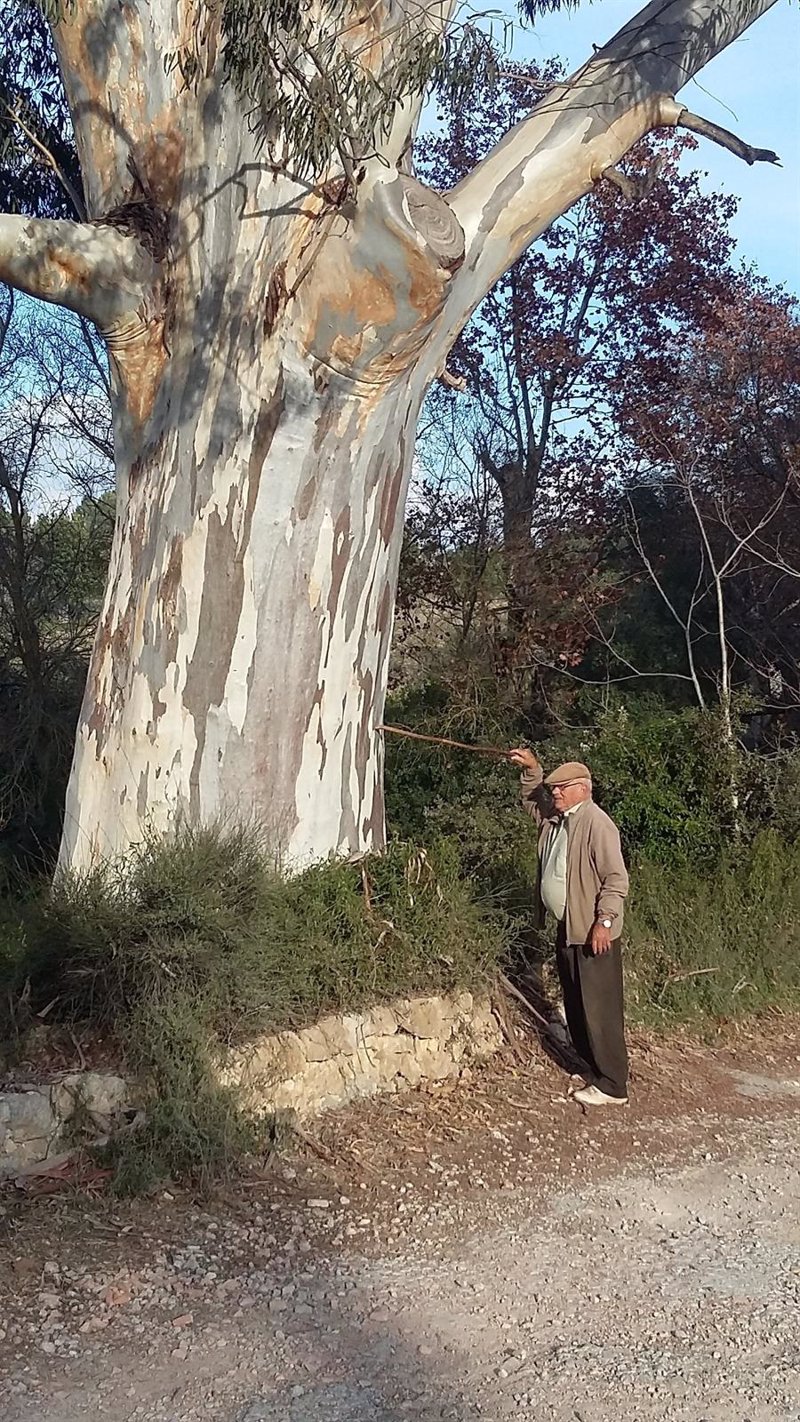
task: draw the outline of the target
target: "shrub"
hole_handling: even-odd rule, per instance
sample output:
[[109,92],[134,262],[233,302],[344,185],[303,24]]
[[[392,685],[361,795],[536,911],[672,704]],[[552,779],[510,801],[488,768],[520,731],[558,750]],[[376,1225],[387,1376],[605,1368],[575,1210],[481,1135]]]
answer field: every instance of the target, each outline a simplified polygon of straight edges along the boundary
[[[57,1001],[50,1018],[113,1033],[129,1066],[150,1088],[147,1129],[122,1144],[117,1178],[123,1188],[171,1173],[207,1180],[258,1138],[258,1124],[240,1114],[234,1096],[218,1088],[213,1064],[226,1047],[269,1031],[304,1025],[326,1012],[352,1010],[400,994],[449,990],[490,980],[510,947],[509,924],[497,907],[479,900],[459,874],[458,852],[443,843],[430,855],[405,843],[355,864],[328,862],[290,879],[282,877],[251,830],[182,830],[171,842],[150,840],[126,858],[82,876],[61,878],[38,907],[26,964],[34,1003]],[[14,958],[14,982],[20,982],[21,965]]]
[[661,866],[644,863],[635,872],[627,922],[627,991],[631,1016],[637,1020],[658,1025],[674,1021],[703,1023],[759,1011],[774,1004],[790,1010],[800,1007],[800,841],[788,846],[774,832],[764,831],[744,853],[728,854],[716,870],[699,875],[695,867],[684,866],[665,871]]
[[[701,862],[707,870],[722,862],[735,838],[745,843],[763,828],[773,827],[790,843],[800,832],[800,751],[790,748],[771,756],[745,752],[739,745],[732,754],[726,749],[717,715],[692,708],[676,708],[654,695],[624,702],[611,696],[583,693],[573,706],[573,726],[529,738],[547,768],[571,758],[588,761],[593,773],[596,797],[617,821],[629,859],[677,866]],[[483,820],[481,833],[501,846],[517,838],[508,813],[516,804],[516,788],[509,770],[465,753],[394,740],[387,746],[387,813],[393,832],[425,841],[433,829],[473,844],[477,816]],[[393,708],[393,714],[413,727],[466,740],[490,738],[501,745],[523,740],[532,733],[521,716],[516,725],[495,725],[484,706],[478,718],[455,720],[441,689],[430,688],[415,697],[409,694]],[[734,815],[731,803],[731,775],[735,779],[740,807]],[[490,829],[486,820],[494,805],[499,813],[497,830]],[[477,865],[481,857],[470,850],[470,860]]]
[[433,857],[404,843],[355,865],[330,861],[287,880],[270,862],[253,832],[207,830],[182,831],[172,842],[148,841],[123,862],[104,865],[86,876],[59,880],[43,906],[39,933],[48,943],[45,991],[58,993],[62,1010],[107,1028],[140,1004],[171,999],[176,984],[200,1004],[208,1027],[219,1042],[234,1043],[261,1033],[308,1022],[324,1012],[356,1009],[365,1003],[412,990],[443,990],[486,976],[504,949],[504,923],[476,900],[459,876],[456,855],[443,844]]

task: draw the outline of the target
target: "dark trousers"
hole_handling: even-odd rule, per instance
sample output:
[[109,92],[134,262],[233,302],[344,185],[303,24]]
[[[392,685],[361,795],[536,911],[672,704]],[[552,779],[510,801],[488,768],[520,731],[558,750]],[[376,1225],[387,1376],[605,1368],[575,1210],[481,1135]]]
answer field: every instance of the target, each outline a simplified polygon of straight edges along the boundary
[[620,941],[616,939],[607,953],[595,956],[589,947],[566,944],[564,924],[560,924],[557,936],[557,966],[562,989],[568,1029],[576,1052],[588,1066],[590,1082],[610,1096],[623,1097],[627,1095],[628,1060],[624,1031],[622,956]]

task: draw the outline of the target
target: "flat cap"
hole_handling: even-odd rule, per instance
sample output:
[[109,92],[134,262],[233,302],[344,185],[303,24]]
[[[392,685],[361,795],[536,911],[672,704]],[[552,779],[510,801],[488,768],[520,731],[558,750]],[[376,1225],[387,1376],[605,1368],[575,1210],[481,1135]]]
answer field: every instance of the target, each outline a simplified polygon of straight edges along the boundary
[[591,772],[585,764],[578,762],[567,762],[557,767],[545,777],[544,783],[549,786],[556,786],[583,779],[592,780]]

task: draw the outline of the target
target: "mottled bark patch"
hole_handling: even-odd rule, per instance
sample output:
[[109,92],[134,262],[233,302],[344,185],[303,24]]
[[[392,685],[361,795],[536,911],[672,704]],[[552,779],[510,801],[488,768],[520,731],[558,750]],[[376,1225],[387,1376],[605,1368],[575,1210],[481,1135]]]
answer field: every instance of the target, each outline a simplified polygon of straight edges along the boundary
[[171,109],[155,114],[153,122],[153,129],[135,149],[135,165],[145,184],[149,195],[165,214],[171,214],[179,198],[183,181],[186,141],[178,126],[179,118],[175,110]]
[[110,710],[103,692],[104,671],[111,643],[111,614],[107,614],[100,626],[96,636],[90,672],[85,693],[82,717],[88,736],[96,739],[96,755],[99,759],[109,723]]
[[215,509],[209,516],[205,555],[204,581],[195,654],[188,665],[183,702],[195,722],[196,752],[190,778],[191,808],[193,816],[199,815],[199,787],[201,767],[206,744],[208,719],[211,708],[222,705],[241,617],[244,593],[244,556],[250,542],[252,519],[258,498],[262,473],[284,406],[284,383],[281,371],[271,400],[262,401],[256,421],[245,483],[245,506],[241,532],[238,538],[234,530],[234,514],[243,490],[232,489],[225,521]]
[[334,528],[334,536],[331,560],[331,582],[327,605],[331,623],[335,620],[338,610],[340,592],[351,559],[353,543],[350,531],[351,523],[351,512],[349,507],[345,507],[337,518]]
[[405,438],[401,435],[399,443],[399,457],[385,480],[381,498],[380,517],[380,530],[386,544],[391,544],[396,529],[400,497],[403,489],[405,472]]
[[285,263],[280,263],[273,272],[268,284],[264,307],[263,330],[265,338],[269,338],[272,334],[288,297],[288,291],[285,279]]
[[154,464],[158,459],[164,444],[164,438],[163,434],[150,444],[140,448],[136,457],[131,463],[128,475],[128,484],[129,494],[133,493],[143,473],[152,468]]
[[[176,535],[172,539],[167,566],[158,583],[157,596],[162,615],[157,620],[157,626],[160,633],[158,640],[158,657],[165,673],[176,660],[180,638],[180,626],[178,596],[181,584],[183,549],[183,537]],[[151,693],[152,705],[152,716],[148,732],[152,740],[157,732],[159,719],[167,712],[167,703],[161,699],[160,689],[154,688]]]
[[359,678],[362,704],[361,715],[356,735],[356,770],[359,786],[359,796],[361,804],[365,803],[367,773],[372,757],[372,714],[374,691],[374,676],[369,670]]
[[308,518],[318,490],[319,476],[316,472],[305,484],[302,489],[296,506],[296,520],[302,522]]

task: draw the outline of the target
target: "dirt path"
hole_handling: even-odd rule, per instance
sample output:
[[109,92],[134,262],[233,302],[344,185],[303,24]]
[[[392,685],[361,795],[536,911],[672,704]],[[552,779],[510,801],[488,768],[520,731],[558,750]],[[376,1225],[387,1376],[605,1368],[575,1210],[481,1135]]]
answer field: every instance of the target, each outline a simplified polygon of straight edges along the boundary
[[752,1039],[717,1054],[686,1045],[659,1053],[657,1066],[640,1041],[637,1104],[611,1117],[586,1117],[563,1099],[561,1078],[540,1058],[504,1062],[447,1098],[375,1106],[327,1123],[307,1155],[279,1165],[210,1207],[167,1195],[131,1206],[61,1199],[5,1208],[0,1329],[5,1373],[0,1389],[1,1422],[77,1422],[88,1418],[138,1422],[375,1422],[529,1418],[550,1422],[598,1422],[623,1416],[631,1422],[774,1422],[800,1418],[800,1032],[785,1031],[781,1039]]

